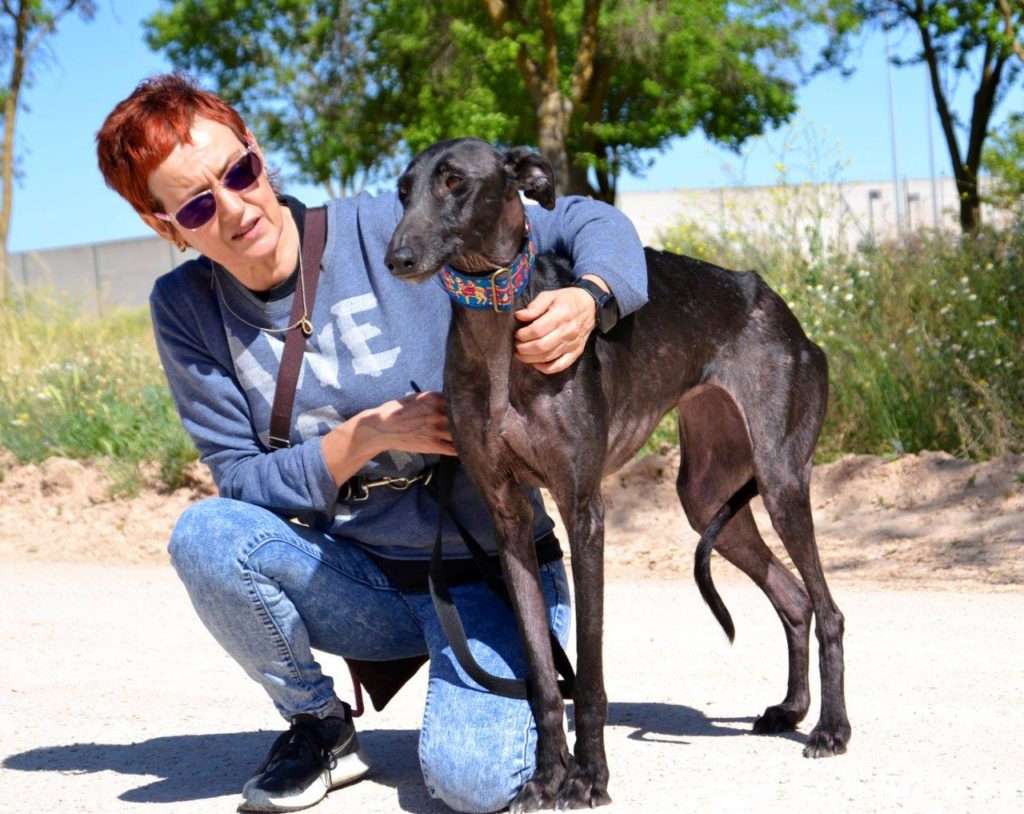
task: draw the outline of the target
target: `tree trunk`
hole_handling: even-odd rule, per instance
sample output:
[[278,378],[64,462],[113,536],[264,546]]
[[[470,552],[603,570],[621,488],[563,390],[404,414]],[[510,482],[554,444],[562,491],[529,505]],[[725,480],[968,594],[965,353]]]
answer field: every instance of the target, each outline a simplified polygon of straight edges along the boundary
[[567,145],[575,106],[589,93],[594,71],[594,62],[597,49],[600,0],[585,0],[581,25],[580,41],[570,79],[570,95],[563,92],[559,61],[559,53],[554,10],[550,0],[540,0],[533,14],[527,15],[522,4],[511,0],[482,0],[499,34],[508,37],[507,25],[514,23],[524,28],[540,28],[542,39],[540,59],[521,44],[517,57],[517,64],[535,108],[539,151],[552,167],[556,177],[556,195],[592,193],[584,169],[581,173],[571,162]]
[[980,198],[976,179],[958,176],[955,180],[959,199],[959,217],[962,233],[969,234],[975,232],[981,224]]
[[542,156],[549,162],[555,173],[555,191],[558,196],[567,194],[570,181],[570,168],[566,146],[568,101],[556,86],[547,88],[538,110],[538,147]]
[[8,241],[13,199],[14,149],[15,124],[21,86],[24,78],[25,52],[28,24],[32,3],[28,0],[21,1],[15,20],[15,33],[12,51],[12,66],[4,109],[4,126],[3,141],[0,147],[0,165],[2,169],[0,180],[3,188],[0,203],[0,297],[5,301],[12,297],[13,283],[9,266]]
[[587,166],[580,166],[575,163],[571,165],[569,173],[569,179],[566,190],[566,194],[572,195],[595,196],[595,192],[589,181],[589,174]]
[[1012,51],[1004,46],[990,42],[986,44],[979,83],[974,95],[966,154],[962,157],[954,126],[954,118],[944,91],[939,70],[939,56],[931,35],[930,24],[919,5],[916,13],[911,15],[918,27],[922,40],[924,60],[928,70],[941,128],[948,147],[960,204],[960,222],[962,233],[971,234],[981,226],[981,215],[978,177],[985,140],[988,134],[988,125],[997,102],[997,92],[1005,63]]

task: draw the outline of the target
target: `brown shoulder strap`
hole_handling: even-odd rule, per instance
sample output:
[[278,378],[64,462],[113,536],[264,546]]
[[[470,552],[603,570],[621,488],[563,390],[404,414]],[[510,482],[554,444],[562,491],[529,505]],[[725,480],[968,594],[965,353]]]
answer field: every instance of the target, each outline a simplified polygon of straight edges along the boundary
[[[295,392],[304,354],[306,337],[301,325],[296,325],[286,336],[279,370],[271,416],[269,444],[272,450],[288,448],[290,444],[291,421]],[[305,303],[309,316],[313,313],[321,262],[325,247],[327,230],[326,207],[306,209],[302,250],[302,285],[305,291]],[[298,286],[293,296],[293,304],[289,324],[296,324],[303,317],[303,304],[302,290]]]

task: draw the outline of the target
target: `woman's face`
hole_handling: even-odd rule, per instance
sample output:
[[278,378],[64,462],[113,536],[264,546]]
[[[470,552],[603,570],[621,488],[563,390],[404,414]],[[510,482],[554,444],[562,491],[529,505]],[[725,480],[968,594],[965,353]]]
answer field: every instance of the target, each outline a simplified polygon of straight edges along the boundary
[[[147,180],[150,191],[163,206],[165,213],[176,213],[181,206],[200,193],[213,189],[217,209],[210,220],[194,229],[187,229],[151,215],[143,215],[143,220],[164,237],[175,242],[182,239],[203,254],[223,266],[253,288],[262,288],[277,281],[275,272],[279,263],[278,250],[283,228],[283,208],[277,200],[264,170],[250,187],[236,192],[221,183],[224,172],[244,155],[247,146],[228,126],[203,118],[197,118],[190,130],[192,144],[179,144]],[[291,271],[295,262],[292,256],[287,272]]]

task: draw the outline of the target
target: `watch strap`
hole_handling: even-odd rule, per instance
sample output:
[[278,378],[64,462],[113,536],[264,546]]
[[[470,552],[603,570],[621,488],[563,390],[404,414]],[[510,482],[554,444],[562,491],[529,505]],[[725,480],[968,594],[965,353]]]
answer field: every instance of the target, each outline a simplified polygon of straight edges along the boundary
[[[615,318],[612,325],[608,325],[607,309],[617,309],[614,294],[606,291],[592,281],[584,278],[580,278],[574,281],[573,286],[585,290],[594,298],[596,305],[596,319],[598,328],[601,333],[605,333],[613,327]],[[613,315],[617,317],[617,312]]]

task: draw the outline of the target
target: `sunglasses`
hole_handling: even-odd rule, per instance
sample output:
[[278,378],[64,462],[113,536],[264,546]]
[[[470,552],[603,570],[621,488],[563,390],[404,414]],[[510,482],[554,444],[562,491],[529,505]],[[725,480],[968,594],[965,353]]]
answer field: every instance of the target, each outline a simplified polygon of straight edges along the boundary
[[173,213],[153,212],[156,218],[174,223],[180,227],[189,230],[195,230],[206,224],[214,217],[217,207],[215,193],[222,186],[236,192],[244,191],[256,183],[263,169],[263,162],[257,153],[255,144],[250,144],[243,155],[226,169],[219,182],[212,188],[203,192],[188,200]]

